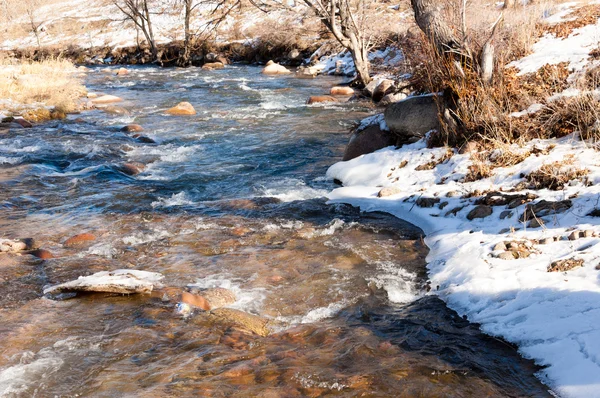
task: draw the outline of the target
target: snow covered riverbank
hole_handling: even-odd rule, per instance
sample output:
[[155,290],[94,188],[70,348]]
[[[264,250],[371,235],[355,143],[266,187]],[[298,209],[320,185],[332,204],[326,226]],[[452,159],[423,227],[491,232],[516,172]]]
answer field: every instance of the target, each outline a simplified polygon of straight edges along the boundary
[[[480,323],[483,331],[518,345],[521,354],[545,367],[539,377],[562,397],[600,397],[600,271],[597,266],[600,260],[599,219],[588,215],[600,205],[600,167],[597,163],[597,151],[571,136],[558,140],[538,140],[521,149],[532,153],[524,161],[511,167],[497,168],[490,177],[471,182],[463,182],[473,162],[469,154],[456,154],[448,159],[447,148],[427,149],[423,141],[397,149],[391,147],[345,162],[336,163],[328,170],[328,177],[340,180],[345,186],[330,193],[330,201],[349,203],[368,211],[385,211],[420,226],[427,235],[425,241],[431,250],[427,259],[432,291],[446,301],[450,307],[473,322]],[[572,181],[559,190],[525,188],[530,174],[546,165],[557,165],[556,161],[568,169],[589,171],[581,181]],[[527,208],[536,210],[539,216],[521,218]],[[534,205],[544,200],[549,201],[549,205]],[[581,266],[561,272],[572,264]],[[541,226],[533,228],[532,217]]]

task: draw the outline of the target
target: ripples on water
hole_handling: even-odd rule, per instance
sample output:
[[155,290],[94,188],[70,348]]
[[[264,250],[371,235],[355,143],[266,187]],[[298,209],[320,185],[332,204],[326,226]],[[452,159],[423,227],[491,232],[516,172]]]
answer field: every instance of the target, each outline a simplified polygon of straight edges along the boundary
[[[57,258],[43,262],[30,256],[0,256],[0,396],[234,396],[238,397],[351,396],[546,396],[545,388],[531,375],[537,370],[504,343],[490,338],[446,308],[438,298],[426,295],[425,249],[419,229],[385,214],[363,214],[347,205],[328,206],[321,197],[334,186],[323,178],[326,168],[341,157],[350,124],[370,112],[363,104],[305,106],[307,96],[326,93],[336,79],[303,80],[262,77],[256,67],[231,67],[221,70],[132,68],[130,75],[118,77],[94,71],[86,81],[89,89],[121,96],[130,115],[114,116],[97,111],[0,137],[0,226],[7,237],[33,236]],[[174,303],[143,296],[89,295],[59,302],[40,297],[43,285],[73,279],[80,275],[118,268],[144,269],[164,273],[167,286],[226,287],[238,295],[237,308],[269,319],[275,332],[266,338],[216,323],[202,313],[185,320],[174,312]],[[69,249],[60,245],[67,237],[88,230],[98,238],[85,248]],[[199,113],[190,117],[167,117],[161,112],[180,101],[190,101]],[[131,121],[143,125],[154,144],[141,143],[119,129]],[[120,172],[123,162],[142,162],[148,169],[133,178]]]

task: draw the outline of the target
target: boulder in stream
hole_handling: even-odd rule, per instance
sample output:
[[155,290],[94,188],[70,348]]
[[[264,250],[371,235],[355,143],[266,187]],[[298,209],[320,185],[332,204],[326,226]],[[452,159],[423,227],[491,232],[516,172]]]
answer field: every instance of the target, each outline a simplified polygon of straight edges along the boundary
[[159,273],[139,270],[118,269],[113,271],[103,271],[87,276],[81,276],[75,280],[53,286],[48,287],[44,289],[44,294],[51,294],[81,292],[98,292],[128,294],[143,293],[151,293],[154,288],[162,287],[161,281],[164,276]]
[[195,115],[196,113],[195,109],[194,108],[189,102],[180,102],[180,103],[173,107],[165,111],[166,114],[175,115]]
[[277,75],[290,74],[291,72],[285,67],[272,61],[269,61],[263,69],[262,72],[263,74],[272,75]]

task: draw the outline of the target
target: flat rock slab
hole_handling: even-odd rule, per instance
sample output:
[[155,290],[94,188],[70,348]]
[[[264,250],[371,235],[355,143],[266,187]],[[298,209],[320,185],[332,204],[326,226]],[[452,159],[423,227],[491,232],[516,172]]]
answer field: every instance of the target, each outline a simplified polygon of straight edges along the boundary
[[161,280],[165,277],[159,273],[146,271],[118,269],[113,271],[103,271],[87,276],[82,276],[75,280],[46,288],[44,290],[44,294],[53,294],[73,292],[98,292],[127,294],[144,293],[151,293],[154,288],[162,287]]

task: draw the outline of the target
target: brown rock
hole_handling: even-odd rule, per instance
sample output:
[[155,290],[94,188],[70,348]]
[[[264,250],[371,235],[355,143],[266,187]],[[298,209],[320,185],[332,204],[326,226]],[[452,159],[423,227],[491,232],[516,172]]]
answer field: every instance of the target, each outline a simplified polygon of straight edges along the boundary
[[207,300],[211,309],[215,309],[227,306],[232,304],[236,302],[237,298],[235,294],[231,291],[227,289],[223,288],[212,288],[201,292],[202,296]]
[[102,106],[97,108],[109,114],[120,115],[128,115],[131,113],[126,109],[122,107],[118,106],[107,105],[109,106]]
[[96,238],[93,234],[89,233],[83,233],[71,237],[66,240],[63,244],[63,246],[68,247],[74,247],[83,245],[95,240]]
[[386,197],[398,194],[402,192],[401,188],[396,186],[391,186],[393,187],[385,187],[380,190],[378,194],[378,197]]
[[594,231],[592,230],[587,230],[583,231],[583,237],[587,238],[594,237]]
[[200,308],[206,311],[211,309],[210,305],[206,299],[203,296],[187,292],[183,292],[181,299],[182,302],[195,307]]
[[579,231],[573,231],[569,234],[568,239],[568,240],[572,240],[571,241],[579,239],[580,236]]
[[207,70],[220,69],[224,68],[225,65],[221,62],[211,62],[209,63],[205,63],[202,67],[202,69]]
[[43,260],[46,260],[54,258],[53,254],[49,251],[44,249],[38,249],[33,251],[32,251],[28,254],[30,254],[34,256]]
[[94,98],[90,101],[95,105],[102,104],[107,104],[112,103],[121,102],[124,100],[121,98],[116,96],[110,95],[102,95],[102,96]]
[[354,91],[351,87],[343,86],[333,86],[330,91],[330,95],[349,96],[350,96],[354,95]]
[[194,115],[197,113],[196,112],[192,105],[188,102],[181,102],[174,107],[173,107],[165,111],[165,113],[172,115]]
[[529,222],[528,227],[531,228],[538,228],[543,226],[544,224],[545,226],[545,220],[537,218],[535,218]]
[[126,163],[121,166],[121,168],[122,172],[128,175],[133,176],[138,174],[144,171],[146,167],[143,163],[137,162],[129,162],[131,163]]
[[493,210],[491,206],[483,205],[478,205],[467,214],[467,218],[468,220],[472,220],[476,218],[484,218],[492,214]]
[[269,335],[271,331],[268,327],[268,320],[242,311],[228,308],[220,308],[215,310],[211,311],[210,315],[216,322],[236,327],[241,330],[250,332],[261,336],[265,336]]
[[262,72],[263,74],[272,75],[280,75],[289,74],[292,72],[283,66],[273,62],[274,61],[269,61],[263,69]]
[[129,133],[136,132],[140,132],[144,131],[144,128],[141,126],[137,124],[131,124],[124,126],[121,130],[121,131]]
[[570,259],[559,260],[554,262],[547,268],[547,272],[565,272],[573,269],[579,267],[583,266],[585,260],[581,259],[570,258]]
[[332,96],[328,96],[324,95],[324,96],[310,96],[306,103],[309,104],[321,103],[334,102],[340,102],[336,98]]
[[22,126],[24,128],[29,128],[33,127],[33,124],[24,119],[20,118],[16,118],[12,121]]
[[549,244],[554,242],[554,238],[550,237],[551,238],[544,238],[539,240],[539,244],[546,245],[544,244]]
[[129,71],[125,68],[119,68],[116,73],[117,76],[129,75]]

